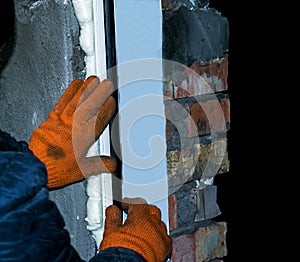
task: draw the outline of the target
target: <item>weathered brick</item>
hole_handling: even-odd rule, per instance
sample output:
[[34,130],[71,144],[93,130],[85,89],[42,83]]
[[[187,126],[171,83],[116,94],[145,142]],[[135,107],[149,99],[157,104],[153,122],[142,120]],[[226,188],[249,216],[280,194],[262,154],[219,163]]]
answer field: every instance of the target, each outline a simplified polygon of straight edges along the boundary
[[217,258],[224,258],[227,254],[226,237],[227,230],[227,226],[226,222],[213,222],[212,224],[206,227],[201,227],[192,234],[186,234],[173,238],[173,249],[171,259],[172,262],[184,262],[188,261],[203,262],[210,261],[216,259],[218,259],[214,261],[223,261]]
[[201,189],[196,187],[191,189],[188,193],[189,193],[191,199],[196,206],[197,208],[197,212],[194,219],[195,222],[202,221],[204,220],[213,218],[221,214],[220,210],[217,203],[217,187],[213,185],[209,185],[211,186],[205,186],[207,187]]
[[227,255],[226,237],[227,229],[227,222],[219,222],[207,227],[200,228],[195,232],[196,250],[196,262],[204,261],[208,261],[217,258],[221,258]]
[[197,181],[191,181],[193,182],[186,183],[173,194],[169,196],[169,228],[171,236],[176,236],[181,234],[185,234],[194,232],[199,226],[203,226],[208,224],[210,219],[214,218],[221,214],[219,207],[217,203],[217,187],[214,185],[210,185],[205,187],[201,189],[197,187]]
[[208,144],[197,144],[177,150],[168,151],[167,154],[168,185],[170,195],[174,192],[185,183],[189,181],[197,179],[208,180],[212,178],[217,174],[225,173],[229,171],[229,161],[227,147],[227,138],[216,140]]
[[218,93],[219,94],[203,95],[195,97],[189,97],[173,100],[165,100],[166,129],[166,138],[167,142],[174,136],[185,137],[190,138],[228,130],[230,123],[230,102],[228,94]]
[[168,203],[169,227],[169,231],[171,231],[175,229],[176,228],[178,224],[177,219],[177,203],[175,194],[171,194],[173,195],[169,195],[168,199]]
[[196,249],[195,238],[193,234],[187,234],[185,235],[181,235],[175,238],[173,238],[173,248],[171,258],[171,262],[182,262],[191,261],[191,262],[195,261],[195,251]]
[[214,59],[209,64],[204,64],[199,61],[194,62],[191,67],[178,66],[173,68],[172,72],[168,73],[164,85],[164,100],[175,99],[185,97],[195,96],[212,93],[223,91],[226,91],[228,88],[228,60],[227,56],[222,58]]

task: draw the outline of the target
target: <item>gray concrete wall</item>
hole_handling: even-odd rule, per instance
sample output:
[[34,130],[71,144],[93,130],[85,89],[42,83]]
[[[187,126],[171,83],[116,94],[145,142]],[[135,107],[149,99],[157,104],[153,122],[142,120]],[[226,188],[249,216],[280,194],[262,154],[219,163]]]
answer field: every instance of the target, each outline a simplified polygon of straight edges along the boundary
[[[85,78],[84,54],[79,44],[79,26],[75,16],[71,0],[45,0],[41,1],[25,0],[15,0],[15,34],[10,44],[11,48],[8,53],[6,66],[1,66],[0,79],[0,128],[12,134],[16,139],[28,141],[34,129],[38,127],[40,123],[46,119],[49,112],[53,109],[56,102],[72,80],[78,78]],[[72,243],[83,259],[87,260],[95,254],[95,243],[87,229],[85,220],[86,214],[86,204],[85,181],[62,189],[50,192],[50,197],[55,201],[65,220],[66,228],[70,234]]]

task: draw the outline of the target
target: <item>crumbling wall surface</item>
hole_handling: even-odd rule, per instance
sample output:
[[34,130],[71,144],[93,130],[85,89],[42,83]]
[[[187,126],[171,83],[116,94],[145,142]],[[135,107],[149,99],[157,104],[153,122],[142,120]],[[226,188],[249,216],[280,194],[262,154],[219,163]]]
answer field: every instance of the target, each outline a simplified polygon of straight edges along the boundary
[[[33,130],[38,127],[40,123],[46,119],[48,114],[53,108],[63,92],[72,80],[85,77],[84,53],[81,49],[79,43],[79,26],[75,16],[71,0],[45,0],[41,1],[27,0],[15,0],[15,33],[12,41],[13,47],[5,67],[1,67],[0,78],[0,128],[8,132],[18,139],[28,141]],[[87,260],[94,255],[95,247],[94,241],[87,230],[85,221],[86,213],[86,204],[85,181],[67,187],[63,189],[50,192],[50,196],[56,203],[62,214],[71,237],[71,242],[82,258]]]
[[14,48],[8,63],[1,71],[0,86],[0,98],[2,110],[0,115],[1,127],[14,135],[17,139],[28,140],[33,130],[46,118],[49,111],[52,110],[58,99],[67,86],[74,78],[83,77],[83,55],[81,52],[78,41],[78,25],[73,12],[71,1],[56,1],[52,0],[42,1],[29,1],[15,0],[15,11],[16,15],[15,24],[15,29]]

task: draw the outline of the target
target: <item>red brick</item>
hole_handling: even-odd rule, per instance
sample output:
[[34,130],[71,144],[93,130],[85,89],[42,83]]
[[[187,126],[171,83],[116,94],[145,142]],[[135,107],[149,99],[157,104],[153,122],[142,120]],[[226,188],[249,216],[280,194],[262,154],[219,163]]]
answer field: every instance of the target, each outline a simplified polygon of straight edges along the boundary
[[224,56],[224,58],[212,60],[209,64],[204,64],[199,61],[194,62],[191,67],[181,68],[177,68],[173,73],[173,78],[166,82],[164,86],[164,95],[166,100],[172,99],[176,99],[184,97],[196,96],[206,94],[224,91],[227,91],[228,87],[228,58]]
[[177,203],[175,194],[168,196],[168,200],[169,224],[169,231],[171,231],[177,228]]
[[161,0],[162,9],[165,10],[170,10],[174,8],[174,4],[172,2],[174,1],[168,0]]
[[202,96],[195,98],[188,98],[175,100],[165,101],[166,129],[166,140],[168,141],[179,132],[179,136],[183,136],[189,138],[199,136],[207,135],[213,132],[227,131],[229,129],[230,119],[230,103],[229,96],[225,94],[220,94],[216,95]]
[[189,234],[187,235],[182,235],[178,237],[173,239],[173,247],[171,259],[172,262],[187,262],[187,261],[191,262],[195,261],[195,251],[196,249],[195,238],[193,234]]

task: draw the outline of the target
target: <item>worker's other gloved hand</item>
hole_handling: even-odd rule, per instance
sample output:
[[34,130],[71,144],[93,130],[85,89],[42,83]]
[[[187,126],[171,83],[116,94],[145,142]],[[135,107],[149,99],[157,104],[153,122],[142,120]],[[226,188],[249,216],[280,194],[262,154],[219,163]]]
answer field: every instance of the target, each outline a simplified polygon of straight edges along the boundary
[[171,237],[168,236],[166,227],[164,223],[161,219],[161,212],[159,208],[153,205],[147,204],[145,200],[141,198],[125,198],[122,203],[122,207],[127,214],[127,218],[123,225],[122,220],[122,212],[116,205],[112,205],[106,208],[105,229],[102,241],[100,245],[100,251],[110,247],[121,247],[130,249],[140,254],[149,262],[160,262],[165,261],[172,248],[172,242]]
[[113,91],[113,84],[108,80],[100,81],[98,77],[94,76],[90,76],[85,81],[77,79],[72,82],[65,91],[55,106],[54,110],[50,112],[46,121],[42,122],[38,128],[34,130],[29,142],[29,147],[38,158],[46,165],[48,176],[47,188],[61,187],[81,180],[90,175],[106,172],[113,173],[116,169],[116,160],[108,156],[100,156],[86,157],[88,151],[90,147],[99,137],[107,126],[115,111],[116,106],[114,98],[111,95]]

